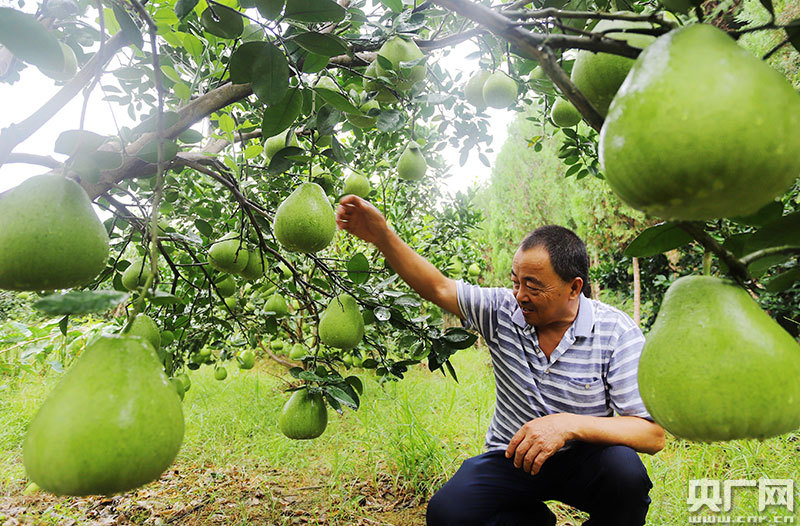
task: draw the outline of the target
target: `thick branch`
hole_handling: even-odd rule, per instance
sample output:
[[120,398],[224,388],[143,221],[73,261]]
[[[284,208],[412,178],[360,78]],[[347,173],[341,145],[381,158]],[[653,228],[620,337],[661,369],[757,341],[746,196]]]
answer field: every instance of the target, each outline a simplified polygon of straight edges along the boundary
[[[557,62],[551,50],[556,42],[570,42],[574,44],[564,47],[576,47],[577,42],[591,43],[593,39],[563,35],[546,35],[534,33],[518,26],[516,23],[488,7],[465,0],[432,0],[436,3],[484,26],[521,50],[533,56],[562,93],[578,110],[590,126],[599,131],[604,120],[597,110],[575,86]],[[620,41],[598,37],[597,41],[607,42],[609,47],[618,48],[621,55],[636,57],[640,50]]]
[[10,164],[15,163],[38,165],[54,169],[60,168],[63,164],[51,157],[33,154],[21,153],[10,153],[6,162]]
[[30,116],[20,123],[11,125],[0,132],[0,166],[6,162],[9,155],[17,145],[24,141],[45,124],[87,85],[96,75],[100,73],[110,59],[123,47],[128,44],[121,31],[107,41],[105,46],[65,85],[49,100]]
[[[249,96],[252,92],[251,84],[226,84],[194,100],[178,111],[178,119],[176,123],[165,131],[165,138],[170,139],[175,138],[194,124],[208,115],[232,103]],[[94,184],[84,181],[81,184],[92,199],[103,194],[125,179],[150,175],[156,171],[156,166],[146,162],[133,156],[145,146],[157,138],[157,133],[151,132],[143,135],[133,143],[125,148],[127,155],[124,160],[122,167],[102,174],[98,183]]]

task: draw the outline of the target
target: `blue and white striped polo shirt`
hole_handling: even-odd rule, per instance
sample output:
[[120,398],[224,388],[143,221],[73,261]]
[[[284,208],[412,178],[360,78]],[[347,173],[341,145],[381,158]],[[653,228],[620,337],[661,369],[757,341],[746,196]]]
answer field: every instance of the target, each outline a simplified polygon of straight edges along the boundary
[[458,302],[467,328],[474,328],[483,336],[491,353],[496,383],[496,402],[494,414],[486,436],[487,450],[505,449],[513,436],[526,422],[544,415],[565,412],[595,416],[629,415],[652,419],[645,408],[638,391],[637,370],[644,339],[641,331],[627,314],[604,303],[581,296],[578,315],[548,360],[540,348],[535,328],[527,324],[511,290],[503,288],[485,288],[457,281]]

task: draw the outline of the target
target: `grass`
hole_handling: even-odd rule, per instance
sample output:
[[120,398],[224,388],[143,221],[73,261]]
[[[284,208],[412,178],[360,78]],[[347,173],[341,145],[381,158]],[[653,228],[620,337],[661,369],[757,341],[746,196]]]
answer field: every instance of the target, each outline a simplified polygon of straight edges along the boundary
[[[420,368],[411,371],[403,382],[380,385],[369,371],[360,373],[366,387],[360,410],[339,416],[331,412],[328,429],[321,438],[311,441],[291,441],[280,435],[276,421],[286,397],[282,390],[287,386],[279,368],[262,362],[254,371],[229,370],[228,380],[216,382],[209,367],[192,373],[193,384],[184,401],[186,436],[174,469],[161,480],[162,487],[176,490],[160,494],[165,507],[188,506],[195,501],[217,503],[204,519],[185,524],[273,524],[276,516],[291,524],[287,510],[302,510],[321,524],[357,524],[387,503],[416,510],[410,517],[377,518],[379,524],[421,524],[425,501],[459,466],[461,461],[482,451],[483,437],[492,414],[494,397],[492,372],[485,351],[475,348],[460,352],[454,359],[460,383]],[[655,456],[641,455],[654,483],[648,524],[670,526],[689,523],[687,496],[689,479],[789,479],[800,483],[799,438],[792,434],[767,440],[701,444],[669,438],[666,448]],[[25,481],[20,449],[28,421],[57,379],[53,374],[43,378],[30,375],[0,382],[8,387],[0,392],[0,498],[18,498]],[[768,523],[790,513],[782,506],[758,512],[757,489],[738,489],[731,515],[766,517]],[[66,499],[53,499],[39,517],[40,524],[56,524],[66,516],[80,520],[83,515]],[[137,508],[143,489],[134,500],[116,506],[127,509],[134,524],[141,524],[153,511]],[[583,515],[553,503],[562,524],[579,524]]]

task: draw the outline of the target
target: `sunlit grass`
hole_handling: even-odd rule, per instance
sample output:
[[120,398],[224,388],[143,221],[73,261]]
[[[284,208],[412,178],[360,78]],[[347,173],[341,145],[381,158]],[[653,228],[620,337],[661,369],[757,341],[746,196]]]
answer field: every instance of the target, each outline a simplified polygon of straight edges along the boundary
[[[295,442],[281,435],[276,422],[287,396],[285,377],[275,364],[261,364],[255,370],[241,371],[230,365],[226,381],[215,381],[211,367],[191,372],[192,386],[184,401],[186,436],[177,461],[183,466],[239,466],[250,469],[273,468],[290,475],[296,484],[326,487],[326,494],[337,495],[336,505],[344,518],[359,513],[358,483],[388,489],[398,494],[416,494],[422,503],[457,470],[464,459],[482,452],[484,435],[492,414],[494,399],[493,375],[485,350],[475,348],[460,352],[454,359],[459,383],[419,367],[409,372],[403,382],[380,384],[370,371],[357,370],[366,387],[359,411],[346,410],[342,416],[330,411],[328,429],[319,439]],[[669,526],[688,523],[687,491],[689,479],[790,479],[800,483],[800,443],[793,434],[762,441],[752,440],[710,444],[700,444],[669,438],[665,449],[655,456],[641,455],[654,484],[648,524]],[[19,486],[24,473],[21,461],[21,446],[27,423],[58,377],[54,374],[44,379],[29,375],[7,382],[8,387],[0,393],[0,491]],[[731,515],[766,517],[767,523],[788,513],[785,507],[773,507],[759,513],[756,489],[738,489]],[[564,524],[581,523],[559,512]],[[246,523],[247,510],[242,510],[242,524]]]

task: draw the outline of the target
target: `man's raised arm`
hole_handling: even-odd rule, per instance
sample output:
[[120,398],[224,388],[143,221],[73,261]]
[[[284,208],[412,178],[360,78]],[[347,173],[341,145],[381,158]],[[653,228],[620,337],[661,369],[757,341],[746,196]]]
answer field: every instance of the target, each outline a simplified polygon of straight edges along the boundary
[[462,318],[457,299],[456,282],[445,276],[433,265],[417,253],[389,228],[387,222],[378,209],[368,202],[354,195],[347,195],[341,199],[336,216],[338,226],[359,238],[376,246],[383,254],[386,260],[402,279],[423,298],[432,302],[443,309]]

